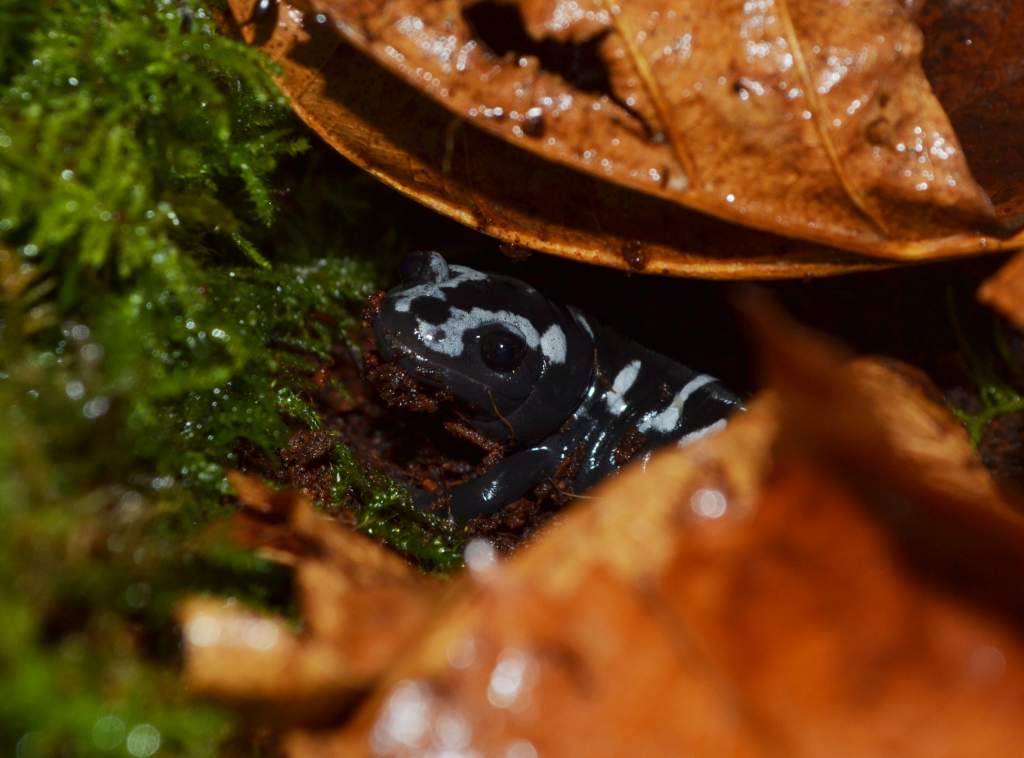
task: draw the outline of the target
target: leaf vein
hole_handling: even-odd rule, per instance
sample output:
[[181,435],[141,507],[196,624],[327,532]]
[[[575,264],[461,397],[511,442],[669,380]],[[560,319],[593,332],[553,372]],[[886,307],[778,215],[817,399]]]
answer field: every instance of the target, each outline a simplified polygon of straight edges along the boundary
[[804,89],[813,121],[833,171],[847,196],[856,208],[886,236],[890,236],[884,220],[870,208],[858,189],[847,176],[829,132],[827,108],[819,97],[809,70],[789,9],[789,0],[777,0],[780,19],[784,27],[788,44],[792,52],[794,63],[804,85]]
[[651,100],[658,117],[662,131],[668,139],[676,159],[686,176],[688,186],[699,187],[701,183],[695,161],[690,153],[682,136],[674,126],[668,104],[654,75],[647,60],[636,43],[636,38],[629,26],[622,17],[621,10],[612,0],[601,0],[615,29],[623,41],[643,86]]

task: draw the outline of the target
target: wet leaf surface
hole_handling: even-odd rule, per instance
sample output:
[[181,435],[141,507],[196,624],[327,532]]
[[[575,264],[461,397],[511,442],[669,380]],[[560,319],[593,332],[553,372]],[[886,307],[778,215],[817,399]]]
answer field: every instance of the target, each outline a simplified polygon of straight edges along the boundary
[[[1019,245],[1020,141],[1015,119],[1020,96],[1020,57],[996,30],[1019,21],[1011,3],[983,3],[971,17],[986,55],[961,63],[955,54],[965,35],[959,4],[932,2],[911,11],[893,0],[854,4],[805,0],[782,3],[711,3],[683,11],[654,0],[621,7],[603,2],[355,2],[316,0],[283,7],[278,22],[261,27],[266,48],[284,67],[283,85],[301,116],[340,151],[393,185],[446,214],[510,242],[620,268],[724,278],[828,274],[869,264],[834,252],[835,247],[903,261]],[[968,136],[964,150],[920,66],[922,47],[941,98]],[[250,2],[235,0],[236,17],[248,18]],[[773,233],[766,234],[715,221],[708,215]],[[979,187],[964,159],[978,162]],[[913,23],[922,19],[927,37]]]
[[[842,351],[792,324],[764,303],[745,305],[771,387],[719,436],[656,456],[646,470],[633,466],[584,500],[516,556],[501,562],[482,541],[467,549],[468,570],[432,616],[392,649],[392,665],[378,667],[370,692],[352,715],[327,728],[321,718],[293,717],[283,740],[293,756],[414,755],[450,749],[490,754],[576,754],[821,755],[875,755],[890,752],[909,755],[1009,754],[1017,743],[1024,641],[1020,580],[1024,567],[1024,521],[979,465],[963,430],[945,409],[927,379],[903,365],[877,360],[850,361]],[[316,527],[344,584],[348,581],[341,525]],[[309,616],[317,610],[305,601],[310,655],[334,636]],[[352,612],[349,623],[374,625],[374,613]],[[319,603],[341,600],[321,591]]]

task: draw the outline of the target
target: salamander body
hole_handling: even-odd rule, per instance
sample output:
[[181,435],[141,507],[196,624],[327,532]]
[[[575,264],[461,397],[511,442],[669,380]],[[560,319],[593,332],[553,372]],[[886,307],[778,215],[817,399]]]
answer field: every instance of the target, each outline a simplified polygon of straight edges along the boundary
[[666,443],[686,444],[723,428],[729,415],[743,406],[739,398],[710,376],[696,372],[613,331],[575,309],[558,305],[521,280],[447,263],[439,253],[421,251],[402,263],[402,283],[384,296],[371,320],[380,354],[422,384],[450,392],[460,415],[475,434],[501,445],[505,455],[481,475],[455,487],[450,494],[451,515],[460,520],[494,512],[527,494],[534,486],[552,477],[573,456],[572,490],[580,494],[635,456],[644,456]]

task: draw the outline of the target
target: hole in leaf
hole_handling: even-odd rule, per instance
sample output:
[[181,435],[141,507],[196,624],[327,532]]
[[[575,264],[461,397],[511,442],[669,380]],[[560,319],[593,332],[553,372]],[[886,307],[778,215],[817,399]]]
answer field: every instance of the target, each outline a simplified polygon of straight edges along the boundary
[[558,76],[574,88],[587,93],[606,96],[636,119],[650,138],[654,132],[645,120],[614,91],[608,69],[599,49],[611,30],[605,30],[582,42],[566,42],[547,38],[538,40],[529,35],[519,7],[495,1],[485,1],[472,4],[463,10],[464,19],[477,39],[497,57],[532,57],[537,59],[541,69]]

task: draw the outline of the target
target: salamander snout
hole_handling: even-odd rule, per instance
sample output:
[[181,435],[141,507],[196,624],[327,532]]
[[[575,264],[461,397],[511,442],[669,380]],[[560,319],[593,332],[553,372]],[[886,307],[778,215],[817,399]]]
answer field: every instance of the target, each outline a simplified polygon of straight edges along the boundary
[[445,320],[448,311],[443,288],[454,284],[453,273],[444,257],[435,251],[417,251],[407,256],[400,265],[399,272],[401,283],[384,297],[372,319],[372,324],[381,357],[390,361],[418,352],[423,346],[419,344],[417,325],[421,319],[441,311],[439,315],[441,321]]

